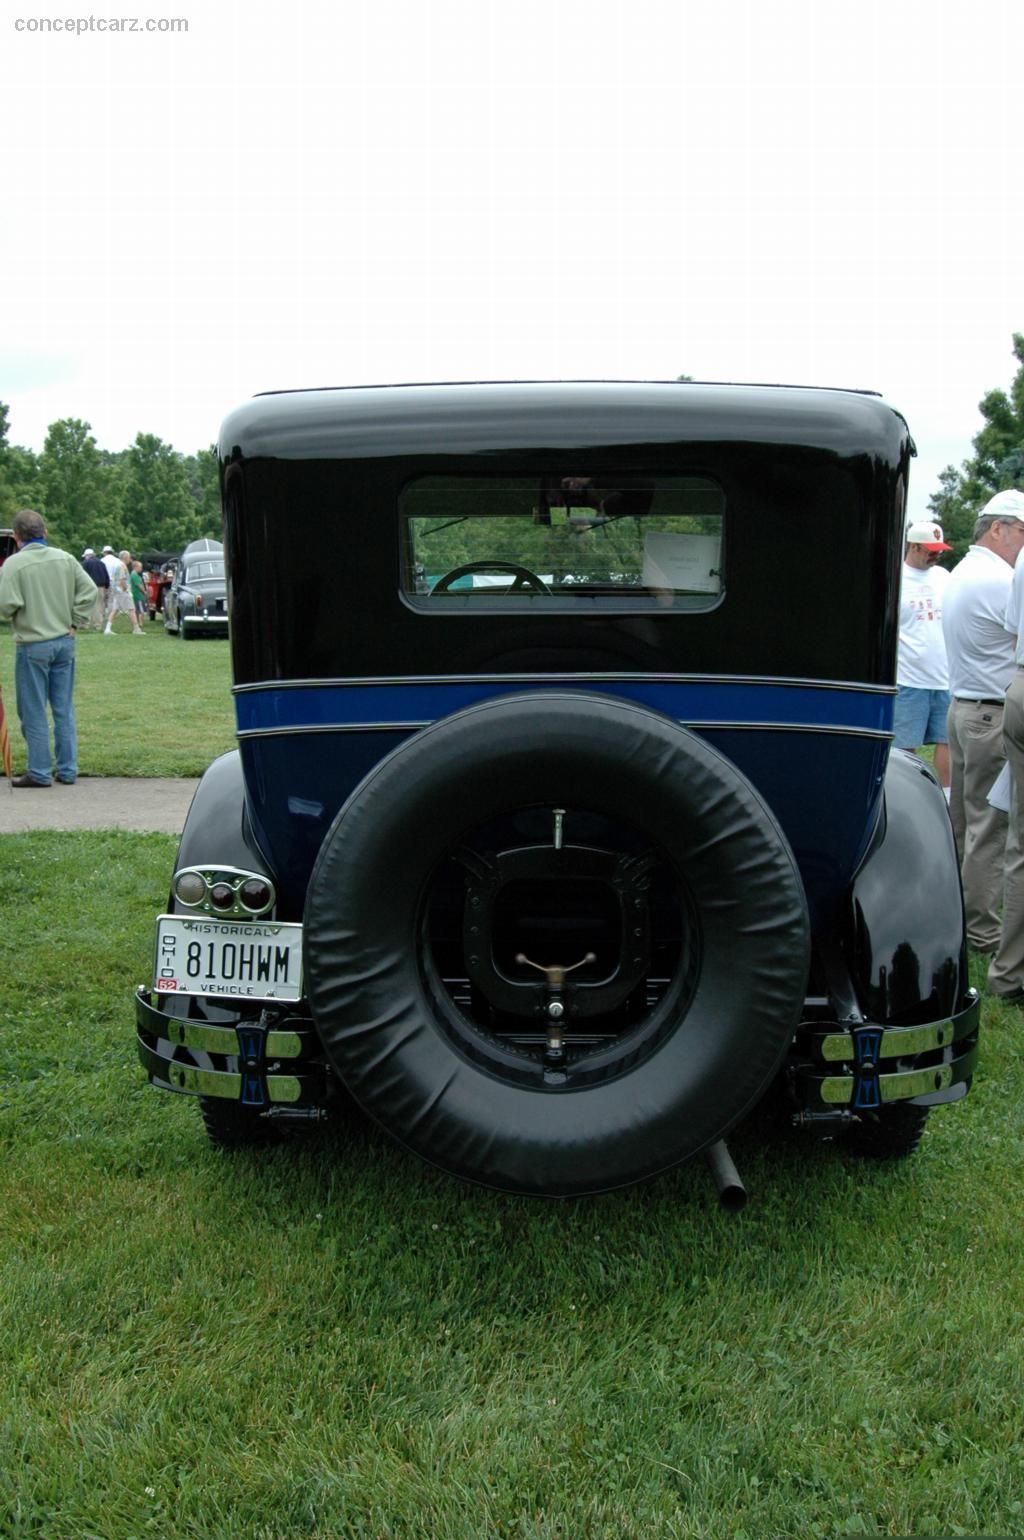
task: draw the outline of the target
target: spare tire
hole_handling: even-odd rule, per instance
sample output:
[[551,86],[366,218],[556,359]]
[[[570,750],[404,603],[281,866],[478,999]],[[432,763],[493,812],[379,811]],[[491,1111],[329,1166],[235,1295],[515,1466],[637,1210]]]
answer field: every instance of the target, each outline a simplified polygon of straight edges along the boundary
[[[689,1158],[722,1136],[760,1096],[785,1055],[804,1000],[809,962],[809,928],[803,884],[787,840],[757,792],[731,762],[673,720],[630,702],[591,694],[552,691],[495,698],[443,719],[407,740],[370,772],[344,805],[324,840],[308,888],[304,936],[307,991],[316,1027],[334,1068],[357,1100],[394,1138],[432,1163],[469,1180],[515,1192],[563,1195],[600,1192],[637,1182]],[[456,915],[460,885],[476,904],[486,888],[493,913],[482,940],[496,956],[476,955],[478,928]],[[579,970],[579,988],[515,948],[540,930],[532,949]],[[513,872],[538,869],[543,880],[501,883],[501,861]],[[632,929],[616,916],[631,904],[651,917]],[[621,956],[597,962],[591,932]],[[561,1050],[547,1014],[569,1017]],[[560,929],[568,939],[549,944],[544,927]],[[528,994],[531,987],[549,1001],[544,1010]]]

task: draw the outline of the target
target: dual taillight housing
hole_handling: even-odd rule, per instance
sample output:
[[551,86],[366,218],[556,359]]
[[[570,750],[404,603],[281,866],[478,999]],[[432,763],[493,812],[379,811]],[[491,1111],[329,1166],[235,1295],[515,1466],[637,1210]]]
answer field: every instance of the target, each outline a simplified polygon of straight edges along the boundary
[[226,866],[210,867],[191,866],[179,869],[172,878],[172,891],[177,902],[190,911],[228,918],[258,918],[268,913],[277,901],[273,883],[264,875]]

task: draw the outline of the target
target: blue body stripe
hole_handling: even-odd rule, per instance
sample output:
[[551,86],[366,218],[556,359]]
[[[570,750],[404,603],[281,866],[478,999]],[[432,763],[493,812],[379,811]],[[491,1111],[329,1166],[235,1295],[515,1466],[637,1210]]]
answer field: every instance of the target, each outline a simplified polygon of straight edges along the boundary
[[316,855],[339,807],[374,765],[418,728],[479,701],[513,693],[551,689],[619,696],[657,710],[694,729],[735,764],[767,801],[787,834],[802,872],[814,923],[829,912],[862,858],[877,813],[890,742],[895,691],[844,683],[831,686],[795,681],[664,676],[550,676],[305,682],[240,687],[234,692],[250,812],[261,845],[273,862],[279,889],[298,914]]
[[238,733],[251,734],[303,728],[421,726],[486,699],[501,695],[548,689],[612,695],[638,702],[684,723],[773,725],[852,732],[891,734],[894,693],[875,687],[729,679],[687,680],[646,677],[549,676],[538,678],[316,682],[310,684],[247,686],[235,692]]

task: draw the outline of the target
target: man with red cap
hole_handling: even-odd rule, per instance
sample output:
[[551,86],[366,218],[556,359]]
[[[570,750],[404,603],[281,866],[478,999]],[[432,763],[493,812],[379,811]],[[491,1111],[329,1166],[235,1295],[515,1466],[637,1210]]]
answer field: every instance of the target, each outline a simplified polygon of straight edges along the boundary
[[942,622],[944,590],[950,574],[937,564],[942,553],[952,549],[944,540],[941,526],[930,521],[914,521],[907,526],[905,558],[902,575],[897,683],[898,689],[894,722],[894,742],[897,747],[913,750],[927,744],[935,746],[934,763],[937,776],[948,797],[949,778],[949,756],[946,725],[949,706],[948,670]]

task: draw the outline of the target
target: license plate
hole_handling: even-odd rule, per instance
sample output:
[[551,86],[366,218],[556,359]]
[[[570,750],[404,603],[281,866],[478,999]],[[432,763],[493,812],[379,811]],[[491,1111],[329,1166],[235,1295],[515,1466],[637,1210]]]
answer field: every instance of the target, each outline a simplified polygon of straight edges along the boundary
[[235,921],[164,915],[158,917],[154,987],[159,992],[214,996],[231,996],[255,1000],[298,1001],[302,992],[302,924],[270,921]]

